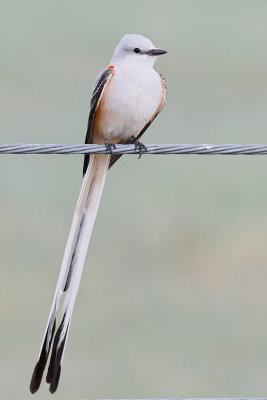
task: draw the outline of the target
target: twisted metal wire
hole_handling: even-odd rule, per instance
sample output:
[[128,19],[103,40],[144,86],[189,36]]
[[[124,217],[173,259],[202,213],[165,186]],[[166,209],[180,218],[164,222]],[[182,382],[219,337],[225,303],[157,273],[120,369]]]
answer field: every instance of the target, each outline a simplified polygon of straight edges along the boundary
[[[140,154],[140,150],[133,144],[120,144],[116,145],[116,149],[108,150],[106,145],[84,144],[0,144],[0,154],[108,154],[112,152],[112,154]],[[190,154],[213,155],[263,155],[267,154],[267,145],[259,144],[248,144],[244,145],[238,144],[224,144],[220,145],[210,144],[147,144],[146,146],[147,151],[142,150],[142,154]]]

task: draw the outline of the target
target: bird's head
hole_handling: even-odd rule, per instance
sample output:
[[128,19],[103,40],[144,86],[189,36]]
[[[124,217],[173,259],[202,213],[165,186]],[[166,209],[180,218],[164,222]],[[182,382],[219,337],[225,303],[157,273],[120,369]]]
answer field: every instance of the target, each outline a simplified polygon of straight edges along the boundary
[[122,38],[115,50],[113,56],[111,60],[111,64],[117,64],[126,62],[132,64],[141,65],[151,67],[153,67],[155,61],[157,56],[167,53],[167,51],[157,48],[153,44],[149,39],[141,35],[133,34],[125,34]]

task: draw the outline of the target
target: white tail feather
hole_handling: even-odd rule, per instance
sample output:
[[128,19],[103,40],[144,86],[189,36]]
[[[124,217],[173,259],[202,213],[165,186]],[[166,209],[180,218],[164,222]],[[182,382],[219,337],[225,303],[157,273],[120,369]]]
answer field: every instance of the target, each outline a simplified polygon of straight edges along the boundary
[[84,218],[79,237],[79,239],[75,248],[75,259],[73,262],[73,269],[69,286],[67,291],[63,308],[63,314],[66,315],[59,344],[65,336],[67,328],[71,319],[72,314],[78,290],[85,260],[90,240],[102,193],[110,161],[110,156],[102,155],[93,155],[94,159],[92,163],[93,176],[89,192],[85,206]]
[[53,301],[50,312],[47,325],[40,352],[41,353],[44,342],[46,341],[46,350],[48,351],[49,340],[46,340],[46,333],[48,330],[48,335],[50,336],[52,332],[54,322],[58,308],[60,299],[64,289],[68,275],[70,266],[81,223],[84,212],[86,202],[88,197],[91,184],[93,177],[93,172],[91,167],[93,161],[93,157],[90,157],[90,163],[88,167],[87,171],[84,177],[82,185],[76,206],[70,231],[64,253],[63,260],[61,266]]
[[[33,394],[39,388],[44,370],[47,360],[55,328],[55,322],[60,298],[67,284],[66,296],[63,308],[63,318],[58,331],[58,336],[56,335],[52,354],[49,367],[51,377],[47,380],[51,384],[50,391],[55,391],[58,383],[60,372],[60,367],[64,352],[70,322],[78,290],[84,264],[89,243],[97,212],[110,162],[110,155],[91,155],[89,165],[86,172],[76,207],[65,251],[50,313],[38,360],[32,378],[30,387]],[[60,353],[57,358],[57,351],[61,345]]]

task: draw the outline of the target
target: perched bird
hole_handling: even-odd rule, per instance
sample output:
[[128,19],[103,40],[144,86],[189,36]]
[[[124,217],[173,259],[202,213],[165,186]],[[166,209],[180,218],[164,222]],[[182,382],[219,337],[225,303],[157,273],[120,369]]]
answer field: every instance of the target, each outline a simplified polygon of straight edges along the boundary
[[[46,379],[51,393],[56,391],[60,376],[62,361],[67,339],[73,310],[88,247],[102,192],[108,170],[117,160],[121,156],[112,154],[112,150],[116,144],[124,144],[135,143],[141,154],[146,147],[138,140],[164,106],[166,94],[166,87],[163,77],[155,71],[153,67],[157,56],[164,54],[167,51],[156,48],[151,41],[143,36],[135,34],[125,34],[116,48],[109,65],[97,78],[92,94],[88,124],[85,143],[104,144],[111,150],[111,154],[91,155],[85,155],[83,171],[84,177],[65,251],[53,301],[43,341],[37,363],[34,369],[30,385],[30,392],[35,393],[39,388],[49,355],[50,349],[52,348]],[[62,312],[62,318],[56,332],[56,314],[58,309],[60,297],[65,291],[65,299]]]

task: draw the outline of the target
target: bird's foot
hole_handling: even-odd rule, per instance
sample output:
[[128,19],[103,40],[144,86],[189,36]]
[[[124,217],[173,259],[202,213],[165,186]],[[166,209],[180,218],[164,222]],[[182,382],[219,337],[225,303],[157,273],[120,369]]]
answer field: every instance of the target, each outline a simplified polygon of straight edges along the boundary
[[109,151],[111,153],[116,149],[116,145],[112,143],[105,139],[104,142],[105,145],[108,152]]
[[135,151],[139,150],[139,155],[138,159],[140,159],[142,154],[145,152],[147,152],[147,149],[145,145],[135,138],[134,137]]

